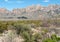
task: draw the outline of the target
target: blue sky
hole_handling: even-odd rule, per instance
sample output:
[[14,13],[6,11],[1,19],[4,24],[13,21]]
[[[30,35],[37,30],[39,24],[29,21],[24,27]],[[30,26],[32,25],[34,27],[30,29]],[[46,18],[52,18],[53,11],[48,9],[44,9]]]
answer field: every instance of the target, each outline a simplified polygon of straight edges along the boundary
[[39,4],[43,6],[46,6],[50,4],[59,4],[60,6],[60,0],[0,0],[0,8],[6,8],[10,10],[14,8],[23,8],[28,6],[35,5]]

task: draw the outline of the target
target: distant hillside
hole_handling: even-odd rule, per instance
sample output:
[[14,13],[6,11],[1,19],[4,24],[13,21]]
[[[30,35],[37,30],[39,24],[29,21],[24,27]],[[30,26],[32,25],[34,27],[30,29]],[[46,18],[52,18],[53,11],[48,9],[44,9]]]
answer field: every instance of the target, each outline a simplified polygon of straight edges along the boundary
[[47,19],[56,19],[56,18],[60,19],[60,5],[50,5],[45,7],[40,5],[34,5],[24,8],[18,8],[14,9],[11,11],[8,10],[4,8],[0,8],[0,19],[42,19],[40,20]]

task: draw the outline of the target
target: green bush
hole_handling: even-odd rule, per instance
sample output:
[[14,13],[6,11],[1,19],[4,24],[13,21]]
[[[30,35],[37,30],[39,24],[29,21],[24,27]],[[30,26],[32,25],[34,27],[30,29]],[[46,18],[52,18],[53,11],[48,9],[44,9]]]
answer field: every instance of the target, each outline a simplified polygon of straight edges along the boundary
[[56,42],[60,41],[60,37],[56,37],[58,36],[54,34],[51,36],[51,38],[44,39],[43,42]]

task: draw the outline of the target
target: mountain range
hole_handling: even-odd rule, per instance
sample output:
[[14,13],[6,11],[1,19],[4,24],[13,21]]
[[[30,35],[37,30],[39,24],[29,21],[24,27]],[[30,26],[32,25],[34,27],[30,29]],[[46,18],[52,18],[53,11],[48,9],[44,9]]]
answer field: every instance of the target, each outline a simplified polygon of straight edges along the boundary
[[38,5],[34,5],[23,8],[19,8],[13,9],[11,11],[7,9],[3,8],[0,8],[0,19],[42,19],[40,20],[47,19],[56,19],[56,18],[60,19],[60,5],[55,5],[57,4],[53,5],[44,6]]

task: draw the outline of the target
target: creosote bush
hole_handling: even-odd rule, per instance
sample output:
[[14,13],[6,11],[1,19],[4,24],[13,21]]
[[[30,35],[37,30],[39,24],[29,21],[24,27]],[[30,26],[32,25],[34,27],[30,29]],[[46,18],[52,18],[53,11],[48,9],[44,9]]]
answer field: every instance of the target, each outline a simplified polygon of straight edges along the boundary
[[60,37],[56,37],[58,36],[54,34],[50,37],[52,38],[47,38],[42,41],[44,42],[59,42],[60,41]]

